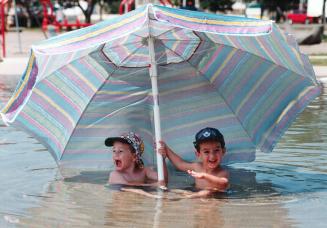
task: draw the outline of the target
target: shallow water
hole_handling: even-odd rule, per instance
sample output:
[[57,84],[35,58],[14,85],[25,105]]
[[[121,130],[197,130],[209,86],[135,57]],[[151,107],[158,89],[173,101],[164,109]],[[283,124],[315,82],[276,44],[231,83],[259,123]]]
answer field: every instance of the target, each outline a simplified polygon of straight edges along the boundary
[[[260,227],[325,227],[327,222],[327,95],[327,91],[325,87],[323,94],[309,105],[287,132],[271,154],[265,154],[259,153],[255,162],[234,165],[229,167],[231,175],[231,189],[229,193],[206,199],[183,199],[182,195],[172,192],[161,192],[151,191],[150,193],[167,197],[163,199],[155,199],[127,192],[123,192],[111,189],[105,186],[108,174],[104,172],[86,172],[64,179],[52,158],[43,146],[23,132],[0,124],[0,227],[103,227]],[[13,91],[17,78],[0,77],[0,101],[6,102]],[[170,188],[185,188],[193,185],[191,179],[180,173],[175,173],[171,181]],[[327,81],[323,78],[326,87]]]

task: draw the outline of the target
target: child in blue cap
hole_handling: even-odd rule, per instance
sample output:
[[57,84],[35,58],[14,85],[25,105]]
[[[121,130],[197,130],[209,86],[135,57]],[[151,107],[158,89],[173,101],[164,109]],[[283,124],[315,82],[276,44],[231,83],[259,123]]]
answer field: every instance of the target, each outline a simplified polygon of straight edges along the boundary
[[224,137],[218,129],[214,128],[207,127],[200,130],[195,136],[195,140],[193,143],[196,150],[195,153],[200,162],[186,162],[180,157],[161,140],[161,146],[158,151],[165,157],[167,157],[178,170],[187,172],[195,178],[195,187],[199,189],[206,190],[201,193],[205,195],[210,192],[214,191],[225,192],[229,185],[229,177],[228,172],[221,167],[220,164],[224,155],[226,151]]

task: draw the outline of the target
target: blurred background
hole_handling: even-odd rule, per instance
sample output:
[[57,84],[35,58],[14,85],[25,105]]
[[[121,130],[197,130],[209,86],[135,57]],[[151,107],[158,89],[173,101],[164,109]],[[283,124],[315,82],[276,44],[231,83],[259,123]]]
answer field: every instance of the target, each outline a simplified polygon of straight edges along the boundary
[[[313,45],[322,43],[327,40],[325,33],[325,26],[326,18],[325,14],[326,0],[260,0],[256,1],[250,0],[0,0],[0,30],[1,52],[0,59],[6,58],[6,53],[10,52],[7,40],[10,40],[13,32],[19,32],[26,31],[25,34],[31,31],[39,31],[45,39],[63,32],[85,27],[103,20],[123,14],[148,3],[152,3],[170,7],[209,12],[217,14],[225,14],[269,20],[273,20],[286,32],[292,34],[300,45]],[[307,54],[320,55],[325,55],[325,50],[319,47]],[[317,61],[317,64],[327,65],[324,57],[313,57],[311,61]],[[22,51],[21,39],[18,34],[18,52]]]
[[1,0],[4,10],[5,23],[7,29],[14,26],[16,22],[15,17],[15,13],[17,14],[19,26],[24,27],[40,27],[45,17],[49,16],[54,18],[45,18],[51,21],[55,19],[60,22],[65,20],[72,21],[77,18],[80,22],[90,23],[105,19],[108,14],[122,14],[132,10],[150,2],[171,7],[210,12],[215,13],[233,14],[241,16],[275,20],[278,23],[288,22],[291,24],[303,24],[322,23],[325,2],[324,0],[261,0],[257,1],[245,0],[156,0]]

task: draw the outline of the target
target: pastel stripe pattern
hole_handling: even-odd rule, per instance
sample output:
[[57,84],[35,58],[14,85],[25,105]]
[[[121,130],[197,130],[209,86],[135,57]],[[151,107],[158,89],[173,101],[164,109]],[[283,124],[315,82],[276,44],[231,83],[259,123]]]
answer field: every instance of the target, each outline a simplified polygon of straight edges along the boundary
[[257,151],[270,152],[294,120],[321,91],[320,84],[307,57],[300,52],[295,40],[290,36],[283,33],[273,22],[246,18],[187,11],[152,5],[148,5],[129,13],[101,23],[52,38],[33,46],[28,66],[12,97],[0,113],[4,122],[25,129],[46,146],[60,166],[84,169],[113,169],[111,150],[104,145],[104,139],[130,131],[138,133],[145,142],[144,162],[148,165],[153,165],[157,159],[153,149],[154,130],[152,89],[149,73],[150,60],[149,47],[149,37],[154,38],[154,55],[157,66],[162,138],[180,155],[188,161],[195,160],[192,143],[196,132],[202,128],[210,126],[218,128],[225,136],[227,152],[223,159],[224,164],[253,161]]
[[46,141],[47,147],[56,161],[60,160],[67,144],[70,139],[72,133],[76,127],[81,115],[98,89],[106,79],[107,73],[99,64],[88,56],[77,60],[67,65],[40,82],[33,88],[33,92],[20,113],[15,120],[15,124],[22,125],[36,137],[42,141]]
[[37,78],[38,70],[38,68],[36,64],[35,56],[33,52],[31,52],[31,55],[26,69],[20,81],[19,81],[14,93],[6,105],[1,111],[1,115],[5,124],[8,124],[13,122],[13,121],[20,111],[26,100],[30,95],[33,87]]
[[177,26],[197,31],[212,33],[216,33],[230,35],[253,35],[266,34],[270,32],[272,28],[272,21],[265,21],[249,18],[239,17],[235,16],[217,15],[199,12],[188,11],[186,15],[185,11],[178,9],[172,9],[160,6],[154,7],[154,10],[156,19],[160,21],[164,21]]

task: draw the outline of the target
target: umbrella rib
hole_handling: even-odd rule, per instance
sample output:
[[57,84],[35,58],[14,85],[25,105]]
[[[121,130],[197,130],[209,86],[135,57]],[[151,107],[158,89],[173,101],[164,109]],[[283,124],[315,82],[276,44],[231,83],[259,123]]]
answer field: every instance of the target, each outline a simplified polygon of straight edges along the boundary
[[[122,63],[128,59],[135,53],[137,52],[140,47],[137,48],[128,55],[123,59],[120,61],[118,66],[112,61],[110,59],[105,53],[106,52],[101,51],[105,54],[103,55],[109,60],[107,61],[118,67],[118,69],[122,68],[124,66],[121,66]],[[106,61],[102,61],[105,62],[106,64]],[[104,44],[103,47],[105,46]],[[135,43],[137,43],[136,41]]]
[[[75,131],[76,127],[80,121],[82,117],[84,112],[88,107],[91,102],[90,102],[85,106],[85,107],[83,111],[82,110],[82,115],[80,115],[79,119],[78,119],[72,132],[70,135],[69,140],[68,138],[67,142],[59,159],[59,161],[61,160],[64,154],[64,150],[65,151],[67,146]],[[97,91],[103,87],[106,83],[105,83],[110,76],[120,68],[118,66],[117,69],[116,69],[111,73],[109,73],[107,77]],[[96,91],[90,99],[90,101],[95,97],[97,93]]]
[[[174,27],[156,36],[155,37],[155,38],[159,38],[161,36],[173,31],[180,31],[184,29],[178,27]],[[160,38],[160,40],[170,41],[170,40],[174,41],[178,40],[176,41],[189,41],[191,40],[187,40],[181,39],[180,40],[174,39],[166,39]],[[157,20],[150,19],[150,20],[155,21]],[[192,33],[194,34],[193,30]],[[198,37],[197,34],[196,36]],[[141,37],[140,35],[139,37]]]
[[[75,127],[70,135],[69,139],[68,139],[66,144],[60,157],[58,160],[59,161],[61,160],[63,156],[67,146],[69,143],[70,139],[71,139],[73,134],[75,131],[76,127],[80,121],[82,117],[82,114],[77,121],[75,125]],[[109,63],[111,63],[118,68],[115,69],[115,70],[108,74],[108,75],[104,81],[103,81],[102,85],[99,86],[97,90],[98,91],[105,85],[107,80],[118,70],[121,68],[122,68],[122,66],[118,66],[112,62]],[[131,56],[135,51],[131,53],[132,54],[128,56],[121,61],[120,64]],[[97,92],[95,92],[92,97],[91,97],[89,101],[92,101],[95,96],[96,96]],[[89,102],[85,107],[83,111],[87,109],[91,102]],[[103,44],[101,49],[100,50],[102,53],[104,48],[105,44]],[[107,58],[110,62],[110,60],[104,53],[105,58]]]
[[[183,58],[177,53],[165,45],[166,48],[170,50],[178,56],[180,56],[183,60],[183,61],[187,62],[186,61],[191,58],[193,54],[191,55],[190,56],[188,59]],[[205,49],[207,50],[199,51],[196,53],[201,53],[206,52],[211,49]],[[165,54],[163,54],[157,59],[160,60],[160,58]],[[160,65],[160,62],[159,63]]]
[[[157,36],[156,37],[156,38],[170,32],[174,30],[179,31],[184,29],[178,27],[174,27],[162,33]],[[153,20],[151,21],[155,21],[157,20],[150,19],[150,21]]]
[[[134,44],[141,43],[141,41],[133,41],[135,42],[123,43],[123,45],[128,45]],[[109,47],[110,49],[118,47],[121,47],[122,45],[121,43],[114,46],[111,46]],[[104,46],[106,45],[105,43]]]
[[106,115],[100,119],[96,121],[91,124],[87,125],[89,126],[85,128],[89,128],[92,127],[96,124],[100,122],[104,119],[108,117],[112,116],[121,111],[127,108],[131,107],[135,105],[137,105],[145,101],[146,99],[147,101],[147,97],[144,98],[137,101],[132,104],[127,105]]
[[[186,62],[201,75],[202,75],[202,77],[206,79],[209,83],[208,84],[215,89],[216,89],[210,81],[206,78],[204,74],[193,65],[189,62],[189,59],[185,59],[173,50],[172,50],[166,46],[169,49],[177,55],[181,57]],[[238,121],[242,127],[244,131],[248,136],[251,140],[252,145],[253,144],[254,148],[256,148],[256,146],[253,142],[252,139],[252,138],[244,127],[242,123],[239,119],[239,118],[235,116],[235,117]],[[226,101],[224,97],[220,94],[219,90],[215,90],[225,102],[226,106],[228,107],[231,112],[232,113],[233,113],[232,110],[233,110]]]
[[[246,53],[250,53],[252,55],[257,56],[257,57],[265,60],[266,61],[276,65],[289,71],[289,70],[295,74],[298,75],[303,78],[309,78],[302,75],[298,73],[274,62],[266,58],[263,58],[257,54],[252,53],[245,50],[239,49],[231,45],[221,44],[238,50],[239,50]],[[201,71],[189,62],[189,60],[191,57],[187,59],[184,58],[176,52],[170,48],[165,45],[165,47],[169,50],[174,53],[190,65],[197,72],[205,78],[209,83],[208,83],[211,87],[215,88],[212,84],[205,76]],[[116,65],[104,54],[105,58],[108,58],[109,62],[116,66],[116,69],[110,73],[109,73],[107,77],[99,88],[98,90],[102,88],[106,83],[105,82],[118,70],[123,67],[120,65]],[[75,127],[63,150],[63,152],[60,157],[59,160],[61,160],[63,156],[67,146],[76,128]],[[121,64],[128,59],[135,53],[136,53],[138,49],[136,49],[127,56],[122,60],[121,59],[120,64]],[[252,138],[245,128],[244,128],[242,123],[239,119],[239,118],[235,116],[235,117],[238,121],[249,138],[252,139]],[[210,40],[203,40],[199,37],[202,43],[203,42],[208,42],[216,45],[217,43],[214,42]],[[216,93],[218,93],[222,99],[226,101],[220,93],[219,90],[216,90]],[[233,114],[232,109],[228,104],[229,103],[225,102],[226,106],[230,109]],[[75,126],[77,126],[80,121],[81,117],[82,119],[82,114],[78,121],[77,121]],[[91,98],[90,101],[94,98],[93,97],[97,95],[96,91]],[[86,110],[89,105],[92,102],[89,102],[85,108],[83,109]],[[171,31],[172,30],[169,30],[164,33],[159,35],[162,35]],[[105,43],[101,49],[101,52],[103,52],[103,48],[105,47]],[[139,43],[137,42],[130,42],[132,43],[128,43],[128,44]],[[255,144],[251,142],[255,148],[256,148]],[[311,81],[315,81],[311,78],[310,77]],[[117,47],[120,45],[117,45],[113,47]],[[178,40],[181,41],[185,41],[183,40]],[[171,39],[167,39],[165,40],[169,40]],[[159,59],[160,60],[161,56]]]
[[[248,53],[259,58],[264,60],[265,61],[275,65],[286,70],[290,71],[295,74],[305,79],[308,78],[303,75],[299,74],[299,73],[289,69],[284,66],[274,62],[273,61],[266,58],[263,58],[257,54],[252,53],[242,49],[239,49],[233,46],[229,45],[221,44],[230,47],[234,49],[240,50],[241,52]],[[201,75],[205,75],[200,71],[193,65],[189,62],[189,60],[191,57],[191,55],[189,59],[185,59],[173,50],[166,46],[165,47],[170,50],[186,62],[193,68]],[[244,127],[242,123],[238,117],[236,115],[235,117],[242,127],[245,133],[248,135],[249,139],[251,139],[251,142],[255,149],[256,148],[258,147],[253,143],[253,139],[250,135],[249,133]],[[216,45],[220,43],[216,43],[210,40],[204,40],[199,37],[202,43],[203,42],[208,42]],[[218,90],[217,93],[219,93],[223,100],[225,100],[225,103],[228,108],[232,111],[233,110],[223,97]],[[317,83],[314,79],[310,77],[310,79],[313,83]],[[214,87],[213,86],[212,83],[205,77],[209,82],[210,86]]]
[[[158,38],[160,36],[172,31],[173,29],[169,30],[167,30],[167,31],[161,34],[160,34],[154,38]],[[135,42],[125,43],[123,44],[125,45],[127,45],[139,43],[141,41],[133,41]],[[141,38],[141,39],[146,38],[148,37],[145,37],[135,34],[134,35],[133,33],[129,35],[133,35],[133,36]],[[160,38],[160,40],[170,41],[170,40],[172,41],[176,41],[176,39],[164,39]],[[121,46],[122,44],[118,44],[114,46],[109,47],[111,48],[115,48]],[[191,40],[182,39],[177,40],[180,41],[189,41]],[[181,30],[180,28],[179,30]]]
[[[161,36],[166,34],[167,33],[174,31],[180,31],[184,29],[176,27],[175,27],[171,29],[161,34],[160,34],[154,38],[159,38]],[[166,39],[160,38],[160,40],[171,41],[190,41],[191,39],[168,39],[168,38]],[[193,34],[201,40],[199,36],[192,31]]]
[[[176,30],[177,27],[173,27],[173,28],[162,33],[156,36],[154,36],[152,37],[158,38],[158,37],[170,32],[173,30]],[[148,38],[148,36],[144,37],[136,34],[131,33],[130,35],[132,35],[143,39],[144,38]],[[183,30],[181,28],[177,28],[179,29],[176,31]],[[166,39],[162,39],[160,40],[164,40]]]
[[[293,72],[293,73],[298,75],[303,78],[309,78],[304,76],[306,75],[302,75],[297,72],[296,73],[293,69],[291,70],[282,65],[281,65],[278,63],[276,63],[271,60],[264,57],[260,56],[257,54],[249,52],[240,48],[237,48],[231,45],[226,44],[222,44],[222,45],[230,47],[236,49],[243,51],[241,52],[250,53],[252,55],[256,56],[261,59],[264,59],[266,61],[274,64],[289,71]],[[205,40],[201,39],[201,37],[197,35],[197,32],[193,32],[199,37],[200,40],[204,42],[208,42],[216,45],[220,43],[213,42],[213,41],[209,39],[210,40]],[[170,30],[168,30],[158,36],[160,36],[173,30],[174,28]],[[317,85],[317,81],[313,78],[310,77],[311,81],[314,81]],[[182,30],[182,28],[179,28],[179,30]]]
[[160,40],[167,41],[187,41],[187,42],[192,41],[196,41],[198,40],[192,39],[172,39],[166,38],[168,39],[161,39],[160,37]]

